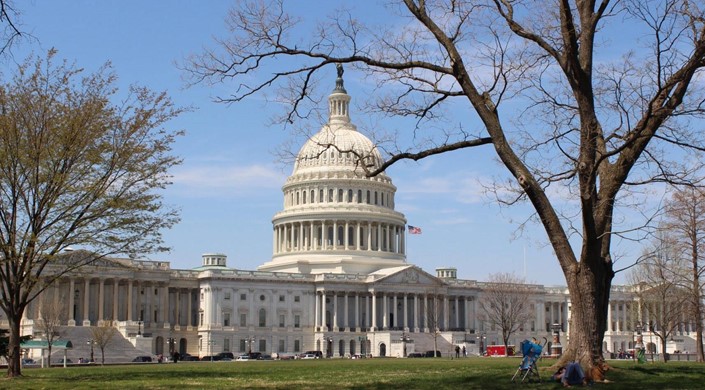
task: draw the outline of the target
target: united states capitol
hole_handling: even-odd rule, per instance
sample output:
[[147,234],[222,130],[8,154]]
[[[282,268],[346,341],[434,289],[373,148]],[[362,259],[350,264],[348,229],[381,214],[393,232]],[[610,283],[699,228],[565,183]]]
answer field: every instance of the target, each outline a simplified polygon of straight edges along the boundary
[[[283,186],[283,209],[272,218],[272,259],[255,270],[243,270],[228,262],[226,254],[203,253],[200,266],[192,269],[172,269],[169,263],[121,258],[106,259],[67,275],[42,293],[44,299],[55,302],[64,312],[60,338],[71,340],[74,346],[68,358],[88,357],[89,327],[111,324],[119,331],[105,350],[106,363],[128,361],[137,355],[178,353],[202,357],[227,352],[237,354],[253,351],[286,357],[312,350],[329,357],[375,356],[404,356],[437,348],[445,355],[459,346],[471,354],[479,354],[488,346],[502,343],[501,330],[488,324],[480,305],[487,282],[457,279],[456,268],[439,267],[433,273],[406,262],[407,220],[395,207],[395,187],[387,173],[367,178],[363,169],[377,169],[383,160],[371,141],[356,129],[349,116],[350,98],[344,87],[341,71],[329,99],[329,120],[300,150],[292,172]],[[530,301],[534,316],[510,337],[510,345],[530,337],[545,337],[551,341],[554,330],[561,332],[561,343],[569,342],[571,301],[565,286],[532,285]],[[603,349],[611,352],[633,348],[635,340],[631,309],[637,303],[628,286],[613,286]],[[21,326],[22,334],[42,337],[38,324],[39,298],[27,307]],[[694,344],[694,333],[687,327],[667,348],[683,350]],[[39,350],[26,350],[27,357],[38,358]],[[56,361],[64,353],[57,350],[51,360]],[[655,338],[648,348],[660,350]],[[0,317],[0,325],[7,326],[7,319]]]

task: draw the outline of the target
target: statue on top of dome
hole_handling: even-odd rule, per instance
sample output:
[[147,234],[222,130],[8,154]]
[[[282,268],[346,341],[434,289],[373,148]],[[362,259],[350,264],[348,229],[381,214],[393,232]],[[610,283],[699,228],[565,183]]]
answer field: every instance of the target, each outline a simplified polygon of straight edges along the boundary
[[346,93],[346,91],[343,84],[343,78],[342,78],[344,71],[342,63],[336,63],[337,73],[337,75],[335,91]]

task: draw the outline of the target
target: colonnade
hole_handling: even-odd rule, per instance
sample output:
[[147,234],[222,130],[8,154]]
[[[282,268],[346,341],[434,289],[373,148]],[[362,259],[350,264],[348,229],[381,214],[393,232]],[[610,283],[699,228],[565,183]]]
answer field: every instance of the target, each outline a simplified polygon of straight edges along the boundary
[[[45,305],[51,305],[56,312],[64,311],[63,317],[69,326],[81,325],[86,326],[96,325],[100,322],[109,320],[133,322],[140,321],[147,327],[156,324],[171,324],[179,326],[194,326],[194,304],[193,295],[199,289],[170,287],[166,282],[160,282],[115,278],[94,278],[86,277],[61,279],[41,293],[39,297],[33,301],[29,310],[25,310],[25,318],[32,319],[42,318],[41,310],[49,310]],[[45,301],[44,296],[52,297]]]
[[321,221],[307,221],[287,223],[282,223],[274,226],[273,242],[274,254],[302,251],[354,250],[359,251],[376,251],[389,252],[401,255],[405,255],[405,226],[399,224],[353,220],[323,220]]
[[407,329],[414,332],[428,332],[436,328],[440,330],[458,330],[469,331],[478,327],[476,299],[471,296],[454,296],[423,293],[372,292],[340,292],[319,290],[315,298],[314,319],[314,326],[317,331],[370,331]]

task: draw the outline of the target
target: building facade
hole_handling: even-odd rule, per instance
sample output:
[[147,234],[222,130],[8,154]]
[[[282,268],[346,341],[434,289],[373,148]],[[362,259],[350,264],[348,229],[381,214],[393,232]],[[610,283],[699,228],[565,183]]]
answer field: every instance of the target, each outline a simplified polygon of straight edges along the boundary
[[[63,319],[67,337],[85,335],[77,330],[110,322],[135,349],[153,354],[166,354],[173,351],[196,356],[211,356],[221,352],[245,353],[253,351],[271,354],[291,355],[310,350],[322,351],[325,356],[338,357],[359,355],[400,356],[437,349],[444,354],[453,352],[458,345],[471,354],[481,354],[488,345],[501,344],[501,330],[488,325],[480,304],[486,284],[478,281],[457,279],[455,268],[437,268],[434,275],[406,262],[406,218],[395,207],[396,188],[385,172],[370,178],[364,174],[381,166],[383,160],[372,142],[355,128],[349,117],[350,96],[345,91],[341,69],[329,101],[330,121],[300,149],[291,177],[283,185],[283,209],[274,216],[272,235],[273,258],[255,270],[241,270],[228,265],[226,254],[204,253],[200,267],[188,270],[172,269],[169,263],[128,259],[106,259],[61,278],[27,308],[22,324],[24,333],[39,335],[37,324],[42,298],[53,302],[65,312]],[[534,316],[509,340],[513,345],[530,336],[552,338],[554,323],[560,331],[563,343],[569,342],[570,300],[566,287],[532,285],[530,300]],[[612,292],[604,350],[615,352],[632,348],[635,341],[634,295],[629,287],[615,286]],[[684,350],[695,337],[687,325],[668,348]],[[660,350],[654,337],[648,348]],[[649,332],[644,332],[645,341],[649,343]]]

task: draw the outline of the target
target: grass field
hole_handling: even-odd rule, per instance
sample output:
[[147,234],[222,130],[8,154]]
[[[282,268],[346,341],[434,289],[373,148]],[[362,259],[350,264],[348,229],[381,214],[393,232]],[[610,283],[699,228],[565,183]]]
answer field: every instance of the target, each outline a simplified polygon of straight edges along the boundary
[[[24,377],[17,379],[0,379],[0,388],[15,389],[264,389],[500,389],[506,388],[539,389],[562,389],[559,384],[546,382],[551,373],[549,360],[540,362],[543,383],[513,384],[510,380],[519,363],[518,359],[489,358],[443,359],[387,359],[230,362],[181,362],[177,364],[151,364],[116,366],[91,366],[43,369],[35,368],[23,370]],[[608,373],[609,384],[595,384],[591,387],[607,390],[628,389],[705,389],[705,365],[695,363],[639,364],[629,361],[612,362],[614,369]]]

